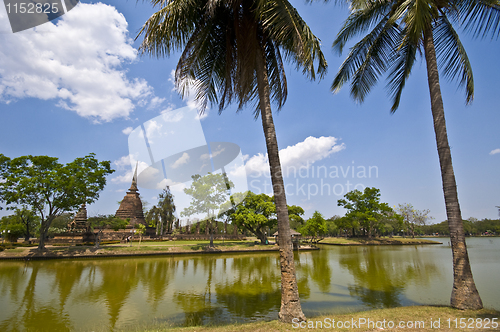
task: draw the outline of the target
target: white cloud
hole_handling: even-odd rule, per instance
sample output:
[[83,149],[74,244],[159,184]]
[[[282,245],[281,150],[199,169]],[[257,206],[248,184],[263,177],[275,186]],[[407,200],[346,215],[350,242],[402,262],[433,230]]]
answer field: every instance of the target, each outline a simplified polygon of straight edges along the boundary
[[165,98],[161,98],[156,96],[152,98],[148,106],[148,109],[152,109],[157,108],[167,99]]
[[190,157],[188,153],[184,152],[182,156],[171,165],[172,168],[175,169],[182,165],[187,163],[189,161]]
[[142,174],[140,173],[150,166],[146,163],[141,161],[137,162],[137,158],[132,155],[126,155],[115,161],[112,163],[115,165],[117,173],[121,173],[121,174],[111,179],[111,182],[116,183],[131,183],[135,170],[135,166],[137,165],[138,174]]
[[[346,148],[344,144],[337,144],[338,139],[334,137],[320,137],[318,138],[310,136],[303,141],[279,151],[281,164],[284,176],[288,176],[301,168],[308,168],[317,161],[321,160]],[[245,166],[247,174],[253,174],[254,176],[269,175],[269,166],[267,154],[260,153],[252,157],[244,156],[243,159],[246,160]],[[238,167],[231,172],[232,175],[237,176],[243,175],[243,167]]]
[[495,149],[493,150],[489,153],[490,155],[499,154],[500,152],[500,147],[499,149]]
[[[108,121],[121,117],[127,118],[134,109],[136,104],[144,103],[146,99],[153,98],[150,105],[160,105],[162,98],[153,97],[153,90],[144,79],[128,78],[125,70],[120,66],[136,61],[138,51],[132,47],[132,40],[128,35],[128,24],[124,16],[111,6],[100,3],[94,4],[79,3],[76,7],[63,16],[56,24],[49,22],[35,28],[13,34],[9,33],[0,33],[0,42],[3,46],[0,50],[0,100],[7,103],[17,99],[31,97],[46,100],[55,99],[59,107],[74,111],[80,116],[92,119],[97,122]],[[0,11],[0,31],[9,30],[6,14],[2,7]]]
[[132,132],[134,128],[130,127],[128,127],[122,130],[122,132],[123,134],[128,135]]

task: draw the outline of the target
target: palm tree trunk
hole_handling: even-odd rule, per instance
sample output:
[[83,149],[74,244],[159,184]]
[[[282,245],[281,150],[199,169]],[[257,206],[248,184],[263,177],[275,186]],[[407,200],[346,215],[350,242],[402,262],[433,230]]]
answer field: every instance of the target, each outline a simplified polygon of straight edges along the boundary
[[424,36],[424,48],[427,67],[428,81],[431,99],[431,107],[434,123],[434,127],[440,164],[443,187],[453,258],[454,281],[451,297],[451,306],[460,309],[480,309],[483,307],[481,299],[475,285],[469,261],[457,191],[446,127],[443,104],[439,82],[439,77],[436,56],[433,39],[432,28],[428,27],[425,31]]
[[281,168],[277,141],[270,103],[270,92],[264,55],[261,48],[258,46],[256,62],[257,82],[262,123],[265,136],[267,150],[270,167],[270,171],[277,213],[279,241],[280,262],[281,270],[281,307],[278,315],[280,320],[284,322],[291,323],[294,318],[301,321],[306,320],[301,308],[296,277],[291,237],[285,191]]

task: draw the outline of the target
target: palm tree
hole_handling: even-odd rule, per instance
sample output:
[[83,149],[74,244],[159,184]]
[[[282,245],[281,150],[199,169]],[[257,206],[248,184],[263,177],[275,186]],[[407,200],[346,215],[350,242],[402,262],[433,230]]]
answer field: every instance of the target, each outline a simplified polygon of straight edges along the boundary
[[464,48],[451,22],[464,26],[465,30],[472,31],[475,37],[485,35],[489,33],[498,34],[500,25],[500,2],[496,0],[413,0],[409,1],[397,0],[351,0],[351,12],[333,43],[333,48],[341,53],[346,43],[356,35],[370,30],[368,34],[352,47],[348,56],[341,66],[332,84],[332,91],[338,91],[346,82],[351,81],[351,95],[361,102],[382,73],[388,72],[388,86],[393,102],[391,112],[395,112],[398,108],[402,91],[409,76],[419,50],[423,49],[426,62],[432,112],[441,172],[453,257],[454,281],[451,297],[451,306],[462,309],[482,309],[482,302],[474,282],[469,262],[456,186],[446,128],[443,103],[440,89],[437,59],[439,58],[444,75],[451,79],[458,78],[459,86],[465,86],[467,104],[472,101],[474,90],[472,69]]
[[139,33],[145,35],[140,50],[156,57],[168,55],[179,49],[183,50],[175,72],[176,86],[183,96],[193,87],[203,112],[208,102],[219,107],[219,113],[231,102],[236,101],[240,111],[247,102],[253,101],[256,105],[255,118],[261,117],[265,137],[276,204],[279,231],[284,240],[280,242],[281,286],[281,306],[279,316],[282,321],[289,322],[294,318],[305,320],[300,304],[295,273],[286,199],[279,156],[279,152],[271,109],[271,98],[281,108],[287,97],[287,87],[282,55],[296,64],[311,80],[326,73],[326,61],[320,49],[320,40],[316,38],[291,4],[286,0],[151,0],[153,5],[159,7],[158,11],[149,18]]

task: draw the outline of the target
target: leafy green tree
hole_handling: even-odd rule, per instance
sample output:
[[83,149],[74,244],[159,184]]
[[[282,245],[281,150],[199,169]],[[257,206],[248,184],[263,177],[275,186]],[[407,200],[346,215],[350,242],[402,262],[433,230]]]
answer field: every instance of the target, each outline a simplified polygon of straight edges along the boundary
[[325,235],[328,229],[326,221],[321,213],[315,211],[312,217],[307,220],[304,226],[301,227],[299,231],[302,235],[313,236],[311,241],[316,243],[322,240],[318,237]]
[[326,220],[327,228],[327,235],[330,236],[338,236],[340,232],[340,230],[338,226],[337,225],[336,221],[341,218],[340,216],[336,215],[335,215],[330,218]]
[[0,232],[4,238],[11,242],[16,242],[19,237],[24,236],[25,232],[25,228],[23,226],[20,222],[18,217],[15,215],[8,215],[10,216],[5,216],[0,219]]
[[157,235],[161,235],[161,230],[160,230],[162,225],[161,222],[159,210],[156,206],[157,205],[153,205],[153,207],[146,212],[145,215],[145,220],[149,227],[156,227],[156,233]]
[[470,267],[450,150],[447,133],[442,96],[439,81],[438,60],[445,76],[451,79],[457,78],[460,86],[465,86],[467,104],[471,102],[474,94],[473,73],[468,57],[452,22],[468,31],[472,31],[475,37],[490,34],[498,36],[500,24],[500,2],[496,0],[451,0],[447,1],[433,0],[403,1],[349,0],[351,12],[333,44],[334,49],[341,53],[346,44],[354,37],[371,29],[371,31],[355,45],[342,65],[332,84],[332,90],[337,91],[351,79],[351,94],[357,101],[363,101],[368,92],[376,83],[380,75],[388,71],[388,88],[391,93],[393,102],[391,112],[395,112],[399,105],[403,89],[413,67],[418,53],[425,57],[432,113],[439,160],[453,256],[454,282],[451,297],[451,306],[461,309],[482,309],[482,302],[475,285]]
[[181,216],[189,216],[199,214],[206,214],[205,220],[209,221],[210,225],[210,247],[214,247],[213,242],[213,231],[212,224],[218,210],[219,211],[222,204],[227,200],[228,196],[227,186],[234,187],[234,185],[231,181],[227,182],[225,178],[222,174],[214,173],[208,173],[207,175],[201,176],[197,174],[192,176],[193,182],[189,188],[184,189],[184,192],[192,197],[190,205],[181,212]]
[[290,206],[288,206],[288,211],[290,224],[290,228],[295,230],[304,225],[305,221],[302,217],[303,216],[305,212],[302,207],[294,205]]
[[[263,244],[267,244],[267,236],[273,232],[277,224],[276,213],[276,206],[274,201],[274,197],[269,196],[265,194],[255,194],[249,191],[245,193],[236,193],[231,196],[232,201],[228,201],[221,206],[223,213],[220,215],[225,215],[233,222],[235,226],[248,231],[255,235]],[[304,222],[302,216],[305,211],[299,206],[292,205],[287,207],[289,215],[289,220],[293,220],[299,225]],[[231,207],[233,201],[242,201],[237,206]]]
[[385,232],[385,235],[389,235],[391,238],[394,234],[395,233],[399,233],[402,229],[403,231],[404,223],[403,217],[399,214],[393,211],[386,213],[382,218],[381,223],[383,223]]
[[104,187],[106,183],[106,176],[114,172],[111,168],[109,160],[100,162],[95,158],[95,154],[92,153],[82,158],[77,158],[73,161],[65,165],[59,163],[57,158],[45,156],[24,156],[12,159],[0,154],[0,180],[0,199],[8,205],[23,205],[32,208],[41,219],[40,231],[39,250],[43,250],[49,229],[54,219],[63,213],[75,210],[83,203],[90,204],[99,198],[99,193]]
[[277,224],[276,215],[276,207],[272,197],[265,194],[260,194],[258,195],[251,192],[245,193],[237,193],[232,195],[233,199],[240,201],[241,196],[245,196],[244,200],[233,210],[235,211],[228,210],[227,213],[233,221],[239,228],[247,230],[255,235],[260,240],[262,244],[267,244],[267,230],[273,227]]
[[384,216],[393,210],[385,203],[380,203],[380,189],[367,187],[363,192],[356,190],[351,191],[344,195],[344,199],[338,199],[338,206],[342,206],[348,210],[345,217],[358,221],[364,234],[371,238],[375,230],[381,227],[381,221]]
[[0,221],[0,231],[6,230],[10,230],[12,234],[15,233],[17,237],[24,237],[26,242],[29,242],[31,236],[35,236],[36,233],[40,224],[40,220],[33,211],[29,210],[27,207],[23,206],[23,207],[15,209],[15,214],[8,216],[4,216]]
[[135,226],[135,232],[140,235],[139,243],[139,247],[140,245],[142,240],[142,236],[145,234],[146,230],[146,226],[142,224],[138,223]]
[[317,74],[322,75],[326,72],[326,61],[320,49],[320,43],[292,5],[286,0],[235,0],[221,1],[151,0],[152,4],[159,7],[158,11],[149,18],[139,33],[145,36],[140,48],[143,52],[161,57],[179,49],[183,50],[175,73],[176,85],[183,94],[194,87],[196,98],[204,109],[209,101],[221,111],[232,102],[236,101],[240,110],[248,102],[256,102],[255,117],[261,116],[266,143],[276,204],[280,237],[280,259],[282,275],[282,299],[279,317],[283,322],[291,322],[293,318],[304,320],[298,293],[284,186],[275,129],[271,109],[271,98],[275,101],[279,108],[284,104],[287,94],[285,72],[281,52],[313,80]]
[[174,203],[174,197],[170,190],[171,189],[167,186],[159,196],[159,199],[157,207],[158,211],[161,221],[160,233],[159,234],[163,235],[164,231],[171,233],[173,226],[173,224],[176,219],[175,215],[176,207]]
[[359,228],[359,221],[348,216],[344,216],[334,220],[335,224],[339,230],[340,235],[344,235],[347,238],[349,234],[353,237],[357,236],[356,235],[356,230],[360,229]]

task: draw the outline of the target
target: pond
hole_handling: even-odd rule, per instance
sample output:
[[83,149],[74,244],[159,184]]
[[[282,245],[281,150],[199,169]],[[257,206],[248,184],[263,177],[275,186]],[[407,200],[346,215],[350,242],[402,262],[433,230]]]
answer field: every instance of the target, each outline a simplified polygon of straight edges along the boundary
[[[280,281],[279,258],[277,253],[244,253],[246,254],[201,255],[185,257],[154,257],[83,260],[52,260],[28,262],[0,262],[0,331],[80,331],[125,329],[165,322],[178,325],[217,324],[277,319],[280,303]],[[322,314],[336,314],[369,309],[422,304],[449,304],[452,284],[451,250],[446,239],[442,239],[443,245],[409,246],[380,246],[344,247],[323,245],[319,251],[297,253],[295,257],[299,290],[304,313],[309,317]],[[474,277],[485,307],[500,310],[500,289],[496,280],[500,274],[500,238],[471,238],[467,240]]]

